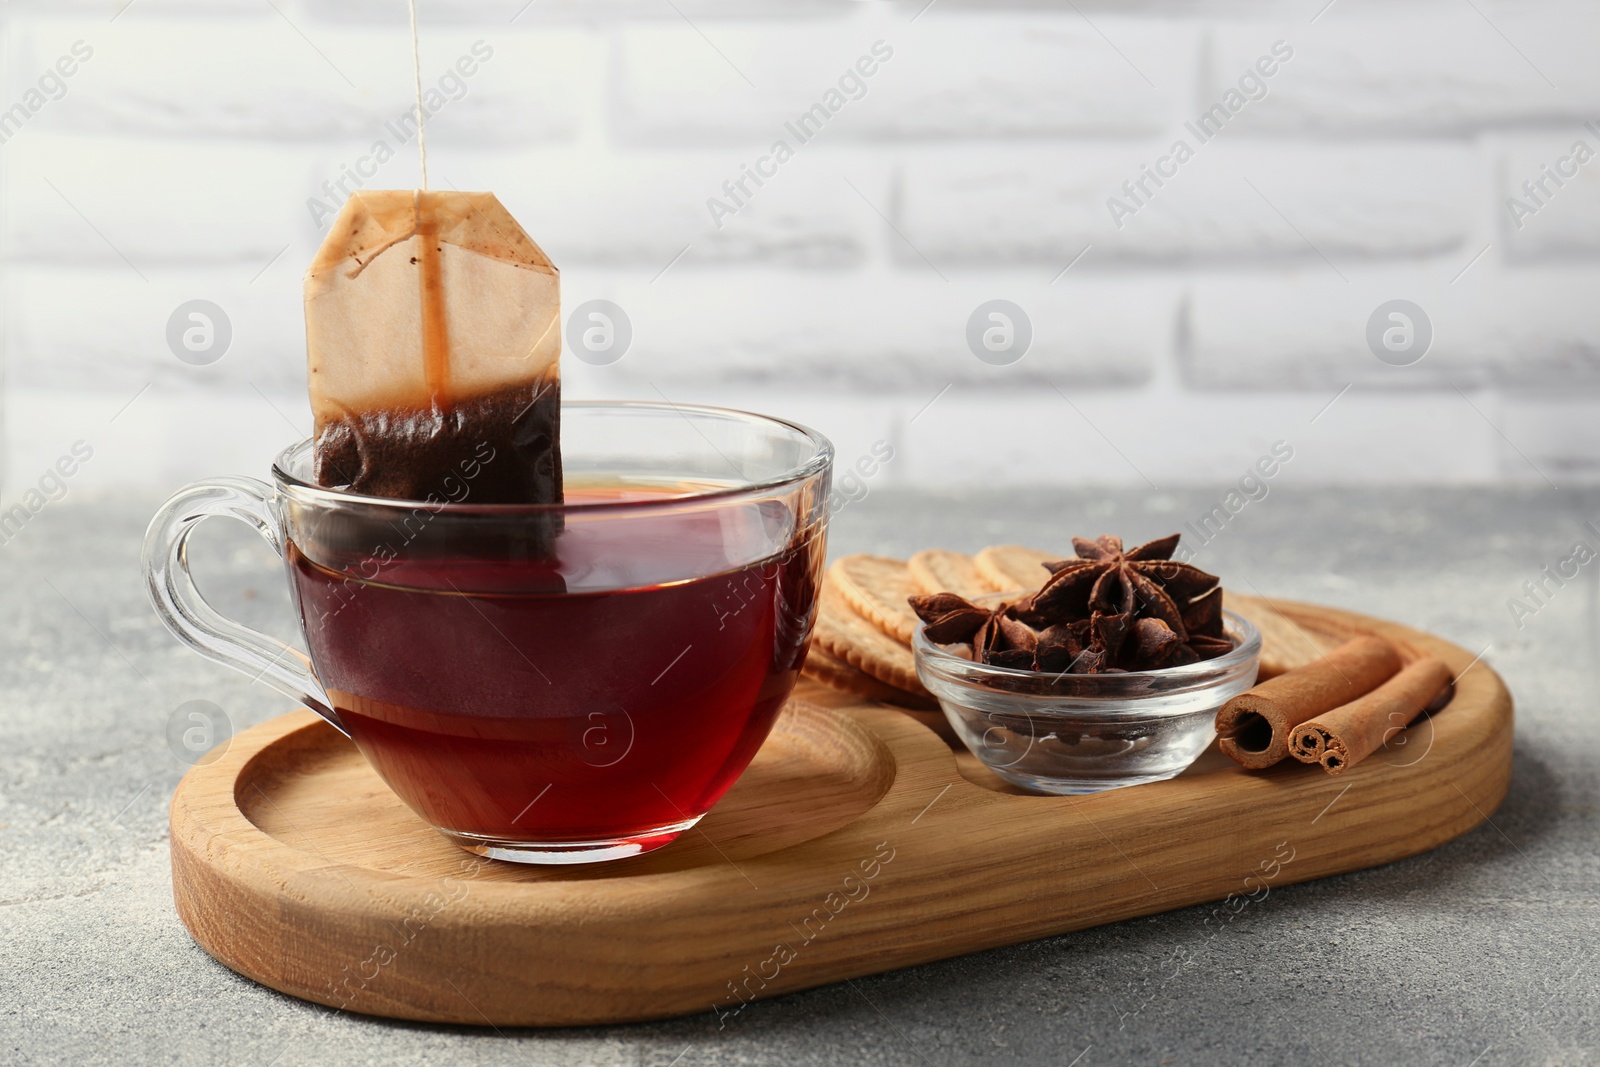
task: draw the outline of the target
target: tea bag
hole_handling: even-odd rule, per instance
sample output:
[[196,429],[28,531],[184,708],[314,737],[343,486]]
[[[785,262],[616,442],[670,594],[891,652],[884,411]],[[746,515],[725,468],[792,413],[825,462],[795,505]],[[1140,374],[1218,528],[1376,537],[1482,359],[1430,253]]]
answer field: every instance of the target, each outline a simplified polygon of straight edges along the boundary
[[345,203],[304,278],[310,399],[315,421],[314,476],[319,484],[387,498],[499,504],[562,502],[562,472],[559,445],[559,272],[492,193],[390,190],[357,192]]

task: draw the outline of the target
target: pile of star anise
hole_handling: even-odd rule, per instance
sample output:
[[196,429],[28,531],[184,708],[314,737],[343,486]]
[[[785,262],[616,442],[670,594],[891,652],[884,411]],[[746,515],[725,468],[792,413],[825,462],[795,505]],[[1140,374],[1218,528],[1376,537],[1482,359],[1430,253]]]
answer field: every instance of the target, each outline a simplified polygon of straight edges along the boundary
[[949,593],[910,597],[910,604],[926,625],[925,634],[934,644],[970,644],[973,659],[989,665],[1054,673],[1094,674],[1154,670],[1223,656],[1235,646],[1223,634],[1222,591],[1215,576],[1171,558],[1181,536],[1176,534],[1124,551],[1121,539],[1108,535],[1092,540],[1073,538],[1077,558],[1044,564],[1052,575],[1033,596],[988,610]]

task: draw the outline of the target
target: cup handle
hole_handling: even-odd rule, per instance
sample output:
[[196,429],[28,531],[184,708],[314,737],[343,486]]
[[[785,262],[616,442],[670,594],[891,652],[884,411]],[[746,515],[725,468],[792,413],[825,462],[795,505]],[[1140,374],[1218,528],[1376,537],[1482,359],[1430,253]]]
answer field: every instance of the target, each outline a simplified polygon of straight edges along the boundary
[[202,520],[215,516],[233,517],[253,527],[282,559],[284,552],[281,526],[273,504],[274,491],[265,483],[252,478],[227,477],[189,485],[170,498],[155,515],[146,533],[143,548],[143,568],[147,591],[158,617],[177,638],[203,656],[247,674],[310,708],[348,736],[304,653],[282,641],[227,619],[208,604],[194,583],[187,564],[187,538]]

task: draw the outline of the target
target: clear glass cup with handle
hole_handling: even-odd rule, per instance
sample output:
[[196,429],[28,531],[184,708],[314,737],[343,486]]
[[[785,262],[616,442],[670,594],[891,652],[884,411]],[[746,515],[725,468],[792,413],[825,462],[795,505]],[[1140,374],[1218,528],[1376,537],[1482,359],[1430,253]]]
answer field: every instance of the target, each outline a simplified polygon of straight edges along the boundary
[[[289,446],[274,463],[271,483],[230,476],[187,486],[160,508],[145,537],[144,570],[151,602],[167,628],[199,654],[247,673],[310,708],[355,742],[384,781],[417,814],[460,846],[482,855],[529,863],[591,862],[634,855],[666,844],[701,818],[749,764],[797,680],[814,621],[825,546],[833,446],[820,434],[785,420],[721,409],[666,404],[581,402],[563,404],[561,442],[567,489],[563,505],[474,504],[471,484],[495,458],[492,448],[473,455],[427,501],[386,500],[323,487],[311,481],[312,442]],[[217,515],[251,524],[283,559],[309,653],[225,618],[204,601],[187,570],[187,540],[195,525]]]

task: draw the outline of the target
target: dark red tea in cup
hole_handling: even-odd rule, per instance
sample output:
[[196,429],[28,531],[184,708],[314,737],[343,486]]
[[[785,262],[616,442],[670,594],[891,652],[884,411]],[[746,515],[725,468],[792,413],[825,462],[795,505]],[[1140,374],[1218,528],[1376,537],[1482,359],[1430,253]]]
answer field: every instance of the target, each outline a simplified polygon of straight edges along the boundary
[[553,555],[475,552],[473,544],[420,535],[377,564],[373,553],[314,561],[291,542],[287,553],[293,588],[317,674],[342,723],[392,789],[425,820],[467,845],[530,841],[578,850],[605,841],[617,849],[642,851],[676,837],[727,790],[765,738],[798,677],[814,612],[822,558],[821,529],[804,526],[774,552],[749,558],[773,533],[795,525],[773,500],[738,509],[670,508],[621,523],[583,521],[583,503],[671,500],[681,494],[657,488],[569,488],[567,517]]

